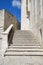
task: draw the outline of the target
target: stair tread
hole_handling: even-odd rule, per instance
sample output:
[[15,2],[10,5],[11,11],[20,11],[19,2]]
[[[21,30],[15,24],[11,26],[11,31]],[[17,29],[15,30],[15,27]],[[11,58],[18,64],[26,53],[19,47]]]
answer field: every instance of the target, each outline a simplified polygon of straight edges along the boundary
[[41,47],[10,47],[8,48],[11,49],[9,48],[14,49],[35,49],[36,48],[36,49]]
[[28,48],[40,48],[40,45],[33,45],[31,46],[32,45],[28,46],[17,45],[12,45],[8,47],[11,48],[25,48],[23,49]]
[[41,48],[37,49],[39,48],[29,49],[31,48],[27,49],[13,49],[9,48],[11,49],[7,49],[7,51],[13,51],[11,52],[16,51],[29,51],[27,52],[32,51],[43,51],[43,49]]
[[13,45],[15,46],[8,46],[11,47],[25,47],[23,48],[28,47],[41,47],[39,46],[19,46]]
[[40,44],[27,44],[26,43],[22,44],[24,43],[20,44],[21,43],[17,44],[16,43],[12,45],[15,46],[40,46]]
[[43,53],[43,52],[8,52],[3,55],[8,56],[15,56],[18,55],[16,56],[20,55],[18,56],[23,55],[25,56],[26,55],[34,55],[32,56],[37,55],[35,56],[39,55],[37,56],[41,55],[42,57]]

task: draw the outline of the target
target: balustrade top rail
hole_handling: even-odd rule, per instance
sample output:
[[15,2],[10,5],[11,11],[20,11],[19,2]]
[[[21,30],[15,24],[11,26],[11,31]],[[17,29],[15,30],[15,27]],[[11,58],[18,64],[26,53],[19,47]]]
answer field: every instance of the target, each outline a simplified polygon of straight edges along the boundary
[[7,29],[6,31],[2,32],[2,34],[9,34],[10,31],[13,26],[13,24],[11,24]]

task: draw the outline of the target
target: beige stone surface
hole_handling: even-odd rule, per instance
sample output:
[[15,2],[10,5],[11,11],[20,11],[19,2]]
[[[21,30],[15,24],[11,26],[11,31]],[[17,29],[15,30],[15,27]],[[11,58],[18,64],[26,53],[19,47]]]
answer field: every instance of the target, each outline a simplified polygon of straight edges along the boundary
[[3,58],[3,62],[0,61],[0,65],[43,65],[43,56],[13,56],[15,57],[11,56],[7,57],[9,56]]

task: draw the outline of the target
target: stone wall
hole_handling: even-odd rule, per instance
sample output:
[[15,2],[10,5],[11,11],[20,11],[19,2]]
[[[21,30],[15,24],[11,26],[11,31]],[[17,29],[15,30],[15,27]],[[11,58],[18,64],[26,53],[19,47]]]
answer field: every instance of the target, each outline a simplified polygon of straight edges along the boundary
[[20,24],[16,18],[16,17],[11,14],[7,11],[3,9],[4,10],[0,10],[0,28],[3,28],[3,31],[7,29],[11,23],[12,24],[14,25],[14,29],[16,30],[20,28],[20,26],[19,28]]
[[42,22],[43,18],[43,8],[41,7],[43,7],[42,3],[43,5],[43,0],[31,0],[30,9],[30,26],[31,30],[38,39],[39,40],[41,45],[43,45],[43,20]]
[[4,13],[4,30],[6,30],[9,26],[11,24],[15,25],[14,26],[14,30],[20,29],[19,28],[19,23],[16,18],[16,17],[12,15],[8,12],[5,10]]
[[0,10],[0,37],[1,39],[2,35],[1,33],[5,30],[3,29],[4,27],[4,9],[2,10]]

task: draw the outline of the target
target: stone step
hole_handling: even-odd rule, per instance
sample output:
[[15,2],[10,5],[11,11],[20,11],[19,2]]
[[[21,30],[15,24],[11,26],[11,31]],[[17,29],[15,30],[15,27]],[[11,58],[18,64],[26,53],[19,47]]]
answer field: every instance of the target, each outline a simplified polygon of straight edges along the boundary
[[37,43],[35,44],[39,43],[35,40],[32,41],[32,39],[26,39],[28,40],[22,39],[14,39],[13,43],[14,42],[26,42],[30,43],[35,42],[32,44],[34,44]]
[[34,37],[34,35],[32,34],[28,34],[30,33],[26,34],[25,33],[23,34],[24,33],[20,34],[21,33],[18,34],[14,33],[15,38],[16,37],[20,36],[18,37],[28,37],[28,39],[30,35],[30,37]]
[[36,40],[36,41],[38,40],[34,38],[24,37],[26,38],[22,37],[15,37],[14,40],[17,40],[15,39],[19,40],[23,39],[24,40]]
[[26,31],[28,30],[15,30],[15,34],[18,34],[16,35],[21,34],[21,35],[24,34],[24,35],[27,34],[25,35],[29,34],[27,35],[32,34],[33,34],[30,30]]
[[38,40],[31,31],[21,30],[23,31],[19,30],[16,30],[14,34],[13,39],[12,41],[14,45],[37,45],[38,44],[39,46],[40,42]]
[[36,44],[35,46],[35,44],[23,45],[16,45],[12,44],[8,47],[12,46],[16,46],[14,47],[19,46],[17,47],[21,46],[19,47],[23,46],[26,47],[24,46],[29,47],[36,47],[34,46],[39,47],[40,47],[40,44]]
[[8,47],[11,48],[15,48],[13,49],[17,48],[18,50],[18,48],[23,49],[21,48],[25,49],[32,48],[30,49],[35,48],[40,48],[39,44],[38,46],[16,46],[12,45]]
[[27,35],[33,35],[29,33],[28,34],[26,33],[25,35],[25,31],[24,33],[18,33],[16,34],[15,32],[15,36],[19,36],[22,35],[20,36],[24,35],[22,36]]
[[31,40],[36,41],[34,40],[39,41],[34,37],[27,36],[29,37],[23,36],[19,36],[21,37],[17,36],[17,38],[15,35],[14,40],[18,39],[16,40]]
[[29,52],[25,51],[27,52],[7,52],[3,55],[6,56],[43,56],[43,51],[39,52],[41,51],[38,52],[34,51],[36,52],[31,52],[33,51]]
[[24,41],[26,42],[22,41],[15,41],[14,40],[13,45],[20,45],[24,46],[22,45],[26,46],[29,45],[27,46],[39,45],[41,44],[33,42],[28,42]]
[[18,43],[14,43],[13,45],[18,46],[28,46],[26,45],[31,46],[37,46],[37,47],[41,45],[39,44],[28,44],[24,43],[26,44],[20,43],[22,44]]
[[23,32],[27,33],[31,31],[30,30],[15,30],[15,33],[25,33]]
[[7,49],[6,52],[43,52],[43,49],[41,48],[37,49],[39,48],[35,48],[31,49],[33,48],[23,49],[14,48],[16,49],[9,48],[11,49]]
[[[30,31],[27,32],[27,31],[23,31],[24,33],[21,32],[18,32],[17,31],[14,33],[14,36],[27,36],[28,37],[29,36],[33,37],[35,35]],[[20,30],[21,31],[21,30]],[[26,33],[25,33],[26,32]]]

